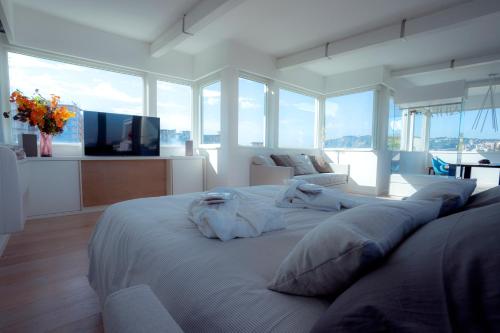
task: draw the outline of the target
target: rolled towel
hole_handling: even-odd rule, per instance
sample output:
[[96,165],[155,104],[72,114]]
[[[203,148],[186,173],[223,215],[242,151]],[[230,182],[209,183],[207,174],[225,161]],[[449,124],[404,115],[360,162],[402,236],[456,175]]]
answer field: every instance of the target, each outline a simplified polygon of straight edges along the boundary
[[[250,200],[234,189],[217,188],[213,190],[213,197],[218,196],[227,198],[214,204],[210,203],[207,204],[207,193],[199,199],[194,200],[189,207],[189,217],[192,222],[196,224],[203,235],[208,238],[218,238],[225,241],[238,237],[256,237],[266,232],[282,229],[286,227],[286,223],[282,212],[268,204],[253,200]],[[211,199],[208,202],[214,202],[218,200]]]
[[350,208],[376,200],[371,198],[367,200],[367,199],[349,194],[337,189],[326,188],[315,184],[310,184],[303,180],[292,180],[277,196],[275,201],[276,207],[287,208],[306,208],[325,211],[338,211],[344,208]]

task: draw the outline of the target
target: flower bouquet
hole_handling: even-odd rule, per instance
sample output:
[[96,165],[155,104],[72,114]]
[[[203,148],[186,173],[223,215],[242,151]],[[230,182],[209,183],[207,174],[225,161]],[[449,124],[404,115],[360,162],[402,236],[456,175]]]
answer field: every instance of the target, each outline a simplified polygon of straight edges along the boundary
[[[13,118],[15,120],[27,123],[31,126],[36,126],[39,130],[41,134],[40,139],[40,144],[41,156],[46,157],[52,156],[52,136],[62,133],[66,123],[70,118],[75,117],[75,113],[70,111],[64,106],[59,106],[60,97],[52,94],[50,100],[45,98],[36,90],[34,95],[30,98],[25,96],[21,91],[17,90],[10,95],[10,102],[17,104],[17,111]],[[4,118],[10,118],[10,112],[3,112]]]

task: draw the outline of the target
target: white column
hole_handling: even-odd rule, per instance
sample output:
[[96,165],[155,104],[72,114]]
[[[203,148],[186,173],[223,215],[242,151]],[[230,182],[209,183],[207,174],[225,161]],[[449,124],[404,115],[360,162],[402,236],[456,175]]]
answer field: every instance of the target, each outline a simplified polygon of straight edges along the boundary
[[377,168],[376,195],[384,195],[388,194],[389,190],[390,176],[391,172],[390,168],[391,158],[391,152],[387,149],[388,131],[388,127],[390,112],[389,113],[390,92],[388,88],[382,85],[377,91],[377,100],[375,113],[376,121],[375,142],[376,146],[375,147],[377,154]]

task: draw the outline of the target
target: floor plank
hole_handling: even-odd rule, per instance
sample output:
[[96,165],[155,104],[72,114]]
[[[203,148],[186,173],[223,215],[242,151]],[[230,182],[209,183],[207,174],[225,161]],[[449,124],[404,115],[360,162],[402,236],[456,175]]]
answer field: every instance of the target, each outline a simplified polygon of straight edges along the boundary
[[0,332],[79,332],[92,333],[103,332],[102,321],[97,297],[89,285],[86,277],[88,266],[87,246],[89,238],[100,213],[84,214],[27,221],[24,232],[12,235],[0,261]]

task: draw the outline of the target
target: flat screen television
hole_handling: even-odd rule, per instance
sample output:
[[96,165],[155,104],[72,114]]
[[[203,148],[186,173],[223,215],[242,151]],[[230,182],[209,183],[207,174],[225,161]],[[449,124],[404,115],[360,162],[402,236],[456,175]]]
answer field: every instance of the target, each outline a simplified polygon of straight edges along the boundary
[[160,148],[160,118],[89,111],[84,111],[84,149],[85,155],[96,156],[159,156]]

